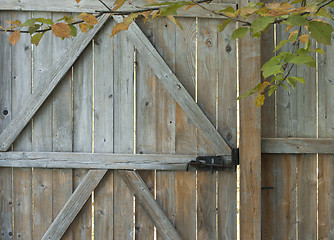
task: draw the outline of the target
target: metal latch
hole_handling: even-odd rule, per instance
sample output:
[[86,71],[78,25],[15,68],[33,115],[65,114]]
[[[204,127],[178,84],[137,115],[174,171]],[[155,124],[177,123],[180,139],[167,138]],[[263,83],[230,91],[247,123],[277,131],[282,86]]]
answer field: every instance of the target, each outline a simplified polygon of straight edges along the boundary
[[211,173],[215,172],[213,171],[221,170],[225,168],[235,168],[236,171],[236,166],[239,165],[239,149],[232,149],[231,156],[227,155],[209,156],[199,156],[194,160],[190,161],[187,165],[187,171],[189,170],[189,166],[195,167],[196,169],[201,170],[211,170]]

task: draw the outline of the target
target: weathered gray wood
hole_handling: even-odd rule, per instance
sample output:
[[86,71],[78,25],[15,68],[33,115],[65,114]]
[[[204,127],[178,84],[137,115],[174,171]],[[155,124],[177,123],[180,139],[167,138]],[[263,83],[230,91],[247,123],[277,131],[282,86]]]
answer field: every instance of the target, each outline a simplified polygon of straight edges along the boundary
[[[13,208],[14,228],[13,239],[18,238],[30,240],[33,239],[32,203],[32,168],[21,168],[19,169],[13,169]],[[12,49],[11,65],[12,71],[12,77],[11,81],[12,87],[12,119],[18,117],[20,109],[25,104],[25,100],[31,96],[32,85],[31,84],[31,50],[30,37],[26,35],[23,35],[18,43]],[[14,143],[13,146],[14,151],[32,151],[32,122],[30,121],[26,128],[21,133]],[[20,13],[21,20],[24,21],[32,17],[30,12]],[[17,13],[12,11],[12,18],[14,18]],[[9,124],[3,133],[7,130],[10,125],[10,122]]]
[[[233,23],[225,28],[225,30],[218,34],[218,113],[218,131],[235,149],[237,146],[237,126],[238,122],[237,115],[237,101],[235,100],[237,96],[237,48],[236,41],[229,38],[236,27]],[[237,171],[231,169],[224,171],[219,171],[217,175],[218,189],[217,188],[218,194],[217,204],[218,208],[217,212],[218,218],[217,228],[218,234],[218,239],[229,239],[227,240],[237,239]],[[231,3],[235,0],[230,0]]]
[[[94,152],[96,153],[113,152],[113,101],[114,95],[113,89],[114,55],[113,56],[114,51],[113,44],[114,38],[108,38],[115,24],[115,23],[111,18],[105,25],[104,27],[94,39],[94,106]],[[108,171],[103,179],[94,191],[94,239],[99,240],[110,239],[113,235],[113,217],[114,213],[113,209],[114,205],[114,192],[113,185],[114,171]]]
[[181,239],[180,235],[177,232],[169,220],[166,216],[161,207],[157,202],[152,195],[150,191],[139,175],[134,172],[130,171],[119,171],[119,173],[122,177],[125,182],[132,192],[136,197],[137,201],[141,203],[143,207],[149,215],[154,223],[158,231],[164,239],[169,240],[167,239],[174,240]]
[[[0,77],[1,81],[0,94],[0,133],[9,124],[11,117],[11,69],[11,47],[8,41],[9,34],[0,34]],[[13,218],[12,209],[13,204],[12,193],[12,168],[0,168],[0,238],[4,240],[8,240],[12,239],[13,231],[12,216]],[[11,19],[11,12],[1,12],[0,17],[0,25],[4,25],[6,21]]]
[[160,154],[119,154],[97,153],[75,153],[55,152],[51,153],[35,152],[2,152],[0,155],[0,167],[28,167],[51,168],[74,168],[119,169],[125,169],[158,170],[186,170],[186,164],[190,161],[195,159],[197,155],[182,155]]
[[334,138],[262,138],[261,145],[262,153],[270,153],[293,154],[320,153],[323,154],[334,154]]
[[[78,5],[75,1],[61,0],[55,1],[49,0],[45,1],[41,0],[27,1],[12,0],[8,1],[4,0],[0,0],[0,10],[8,10],[31,11],[39,11],[62,12],[88,12],[93,13],[97,10],[104,11],[106,10],[105,6],[94,0],[81,1]],[[205,10],[197,6],[192,8],[187,11],[180,9],[177,12],[177,16],[190,17],[221,18],[225,18],[224,17]],[[148,4],[146,1],[140,1],[136,1],[132,3],[127,2],[118,10],[125,11],[129,11],[138,10],[138,7],[143,7]],[[205,7],[210,10],[214,10],[215,11],[223,9],[230,6],[235,8],[235,4],[221,3],[212,3],[210,4],[201,4]],[[112,7],[114,2],[113,0],[106,0],[105,3]],[[47,8],[44,6],[48,6]]]
[[[217,20],[205,19],[198,19],[197,31],[198,31],[198,53],[197,73],[198,77],[197,82],[197,102],[200,107],[213,125],[216,130],[217,128],[217,110],[216,106],[217,100],[218,63],[218,44],[216,24],[217,26]],[[198,171],[197,176],[197,238],[212,240],[216,239],[217,224],[216,223],[216,173]],[[218,153],[216,149],[210,145],[212,139],[200,130],[197,130],[197,154],[202,155],[213,155]]]
[[[324,55],[319,54],[318,58],[319,60],[318,64],[319,68],[318,72],[319,92],[319,104],[318,102],[319,110],[319,137],[334,137],[333,127],[334,119],[333,108],[334,110],[333,80],[334,72],[333,74],[334,54],[334,50],[333,46],[319,45],[327,53]],[[319,154],[319,167],[318,184],[319,188],[318,197],[318,239],[334,239],[334,218],[333,214],[334,204],[334,198],[333,194],[334,190],[333,176],[334,170],[334,155],[327,155]]]
[[41,74],[39,77],[43,82],[38,89],[36,89],[28,98],[24,98],[24,102],[21,109],[15,116],[11,121],[7,128],[3,132],[0,136],[0,141],[1,145],[0,150],[3,151],[9,150],[8,149],[15,139],[27,124],[33,116],[53,90],[55,87],[67,72],[91,40],[103,25],[109,17],[109,15],[104,15],[101,19],[98,25],[97,25],[90,31],[86,34],[80,34],[75,38],[73,42],[68,48],[65,57],[64,55],[61,61],[60,61],[44,74]]
[[[175,219],[175,228],[183,239],[196,239],[196,183],[196,171],[191,171],[187,172],[183,171],[179,171],[175,173],[175,210],[176,214]],[[176,29],[176,38],[175,73],[192,97],[195,99],[196,93],[195,75],[196,73],[196,18],[180,18],[179,20],[182,25],[184,30]],[[196,154],[196,129],[194,125],[189,122],[185,114],[178,104],[175,105],[175,150],[176,154]]]
[[80,183],[79,185],[66,203],[63,208],[60,212],[47,231],[43,236],[42,240],[48,240],[53,239],[57,240],[61,238],[67,229],[88,199],[105,174],[107,170],[90,170]]
[[[216,153],[221,154],[230,154],[230,148],[218,132],[213,125],[181,83],[170,68],[152,45],[140,28],[134,23],[132,23],[126,32],[129,38],[134,44],[136,48],[146,59],[147,63],[154,71],[167,91],[181,107],[187,115],[190,120],[199,128],[201,129],[208,139],[210,139],[211,144]],[[117,22],[122,22],[122,17],[113,16]]]
[[[82,152],[93,153],[93,115],[92,111],[94,107],[93,102],[93,50],[92,52],[93,43],[91,42],[73,66],[73,152]],[[90,240],[92,232],[92,199],[90,198],[77,216],[72,225],[73,235],[73,240]],[[74,189],[78,186],[88,172],[88,169],[75,169],[73,173],[74,177]]]
[[[114,145],[113,147],[114,153],[134,153],[134,46],[129,40],[125,32],[122,32],[114,37],[114,59],[118,59],[114,63],[114,84],[113,88],[114,92],[113,96],[114,100],[113,110],[114,128],[113,136],[114,140]],[[134,235],[133,220],[134,214],[133,199],[129,189],[126,186],[118,172],[114,172],[114,208],[113,213],[114,221],[114,235],[113,239],[117,239],[132,240]]]

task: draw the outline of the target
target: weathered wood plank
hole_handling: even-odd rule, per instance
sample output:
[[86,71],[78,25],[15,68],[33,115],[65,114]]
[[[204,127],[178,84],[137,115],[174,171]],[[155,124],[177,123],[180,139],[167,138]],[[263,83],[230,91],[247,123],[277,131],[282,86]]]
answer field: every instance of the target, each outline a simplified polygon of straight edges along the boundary
[[[334,202],[333,190],[334,155],[327,155],[319,154],[319,169],[318,182],[319,186],[318,199],[318,239],[330,239],[334,238],[334,215],[333,217]],[[320,46],[327,54],[318,56],[319,61],[318,64],[319,68],[318,72],[319,92],[319,104],[318,102],[319,110],[319,137],[334,137],[333,126],[334,119],[333,110],[334,106],[333,91],[333,67],[334,60],[333,56],[334,50],[333,46]]]
[[[156,130],[157,126],[156,121],[156,111],[157,111],[155,99],[156,86],[157,80],[155,75],[151,68],[146,63],[146,59],[140,53],[136,52],[136,153],[143,154],[156,153],[156,147],[158,143],[156,139]],[[154,240],[154,224],[139,201],[136,198],[135,225],[136,223],[135,239],[142,240]],[[155,195],[155,184],[156,176],[154,171],[137,171],[153,195]],[[137,23],[149,39],[153,40],[156,36],[152,34],[152,23],[144,24],[144,19],[140,19]]]
[[[70,68],[63,78],[63,79],[55,89],[53,93],[53,123],[52,130],[53,132],[52,141],[53,152],[72,152],[72,131],[73,127],[72,108],[72,68]],[[73,190],[73,186],[72,169],[68,168],[69,169],[53,169],[52,178],[53,183],[52,198],[52,219],[54,220],[72,194]],[[63,52],[58,49],[66,49],[72,41],[68,38],[60,42],[58,38],[53,41],[53,55],[55,59],[61,59]],[[69,230],[63,235],[62,240],[70,240],[74,238],[71,230]],[[53,13],[52,17],[55,20],[60,18],[61,13]]]
[[[61,0],[57,1],[47,0],[48,1],[36,0],[33,1],[29,0],[20,1],[16,0],[7,1],[5,0],[0,0],[0,10],[7,10],[30,11],[39,11],[62,12],[78,12],[76,13],[87,12],[93,13],[97,10],[100,11],[104,11],[107,9],[103,5],[93,0],[82,1],[78,4],[74,1]],[[187,11],[180,9],[177,12],[177,16],[190,17],[217,18],[225,18],[220,15],[214,14],[210,11],[207,11],[197,6],[192,8]],[[126,2],[119,10],[124,11],[129,11],[138,10],[138,7],[144,7],[148,3],[144,1],[137,1],[133,3]],[[207,9],[215,11],[223,9],[230,6],[235,8],[235,4],[221,3],[212,3],[210,4],[203,4]],[[114,1],[110,0],[104,2],[112,8]],[[45,6],[49,6],[46,9]]]
[[[240,238],[252,240],[261,239],[261,151],[260,147],[261,129],[261,118],[260,109],[256,108],[254,103],[255,97],[251,96],[240,100],[240,186]],[[240,90],[241,95],[256,85],[261,79],[261,71],[260,40],[251,38],[249,33],[247,36],[239,41],[239,68]],[[238,2],[240,7],[245,7],[249,2],[243,0]]]
[[[216,105],[218,73],[218,39],[216,25],[218,24],[217,20],[203,19],[198,19],[198,57],[198,66],[197,70],[198,74],[197,87],[197,102],[200,107],[208,118],[213,126],[217,129],[217,112]],[[205,239],[212,240],[217,238],[216,217],[216,173],[198,171],[197,176],[197,229],[198,239]],[[199,129],[197,137],[197,151],[198,155],[213,155],[219,153],[210,144],[210,139]]]
[[[53,187],[52,176],[52,170],[36,168],[33,171],[33,199],[34,203],[33,214],[33,220],[34,238],[41,239],[44,234],[52,222],[52,191]],[[36,113],[33,119],[33,151],[41,151],[48,152],[52,151],[52,134],[53,136],[52,127],[52,94],[51,94]],[[45,80],[37,77],[49,68],[49,66],[53,65],[55,61],[52,47],[53,35],[46,35],[44,39],[40,43],[38,47],[34,47],[32,54],[33,87],[32,91],[39,88]],[[52,18],[52,13],[33,13],[31,17],[36,17],[36,15],[45,18]]]
[[61,238],[74,219],[82,208],[91,195],[91,194],[99,183],[105,174],[107,170],[91,170],[82,180],[74,192],[64,206],[43,237],[42,240],[59,239]]
[[79,153],[52,152],[48,153],[36,152],[2,152],[0,155],[0,167],[28,167],[51,168],[75,168],[108,169],[130,169],[153,170],[159,169],[160,170],[186,170],[186,164],[190,161],[196,159],[196,155],[182,155],[160,154],[125,154]]
[[[113,38],[109,38],[108,35],[110,34],[115,23],[110,19],[99,33],[94,40],[94,152],[98,153],[113,152],[113,93],[113,73],[114,57]],[[103,179],[94,192],[94,239],[101,240],[112,238],[113,234],[113,209],[114,205],[113,198],[113,180],[114,176],[113,171],[108,171]]]
[[[114,153],[134,153],[134,70],[134,47],[127,37],[126,33],[122,32],[114,37],[114,59],[118,59],[114,63],[114,103],[113,107],[114,125]],[[133,205],[133,198],[129,190],[119,174],[115,172],[114,175],[114,221],[114,239],[133,240],[133,216],[134,212]]]
[[[14,219],[14,232],[13,237],[14,239],[19,238],[28,240],[33,239],[32,203],[32,169],[30,168],[13,169],[13,197]],[[24,35],[16,45],[12,49],[12,94],[12,119],[17,118],[20,114],[19,112],[21,108],[25,104],[25,100],[31,96],[32,85],[31,84],[31,51],[30,36]],[[30,122],[13,144],[14,151],[32,151],[32,126],[30,119],[26,123]],[[27,19],[31,18],[31,12],[21,13],[19,14],[24,22]],[[3,132],[4,134],[10,126],[10,123]],[[17,13],[13,11],[12,15],[13,19]]]
[[[0,96],[0,133],[9,123],[12,115],[11,102],[11,47],[9,43],[6,43],[9,34],[1,34],[0,37],[1,46],[0,47],[0,77],[1,81]],[[12,210],[13,203],[12,194],[12,168],[0,168],[0,238],[6,240],[12,239],[13,234],[13,230],[12,217],[13,217]],[[1,12],[0,17],[0,25],[4,25],[6,21],[11,19],[11,12]]]
[[[0,141],[1,145],[0,150],[2,151],[6,151],[20,133],[53,90],[55,87],[64,76],[73,64],[95,35],[103,25],[110,16],[106,15],[101,18],[101,19],[99,24],[94,27],[88,34],[80,34],[75,38],[73,42],[66,51],[66,55],[55,65],[43,74],[40,75],[38,79],[34,79],[38,82],[40,78],[42,83],[38,89],[36,89],[32,94],[25,98],[19,97],[24,101],[21,106],[20,110],[16,110],[17,112],[7,127],[0,136]],[[20,44],[24,44],[22,40]],[[29,48],[25,51],[28,52]],[[16,53],[15,56],[19,56]],[[22,61],[22,58],[19,59]]]
[[[194,171],[188,172],[182,171],[175,173],[175,227],[182,239],[196,239],[196,172]],[[195,80],[196,68],[195,64],[196,58],[196,18],[180,18],[179,20],[183,27],[183,31],[177,29],[176,34],[176,41],[175,64],[175,73],[192,97],[195,99]],[[175,150],[176,154],[196,154],[196,130],[195,126],[191,124],[180,106],[176,103],[175,110]]]
[[[145,36],[145,35],[135,23],[130,25],[129,29],[126,33],[137,49],[145,58],[148,64],[154,71],[167,91],[181,107],[187,115],[191,122],[195,124],[199,128],[200,128],[211,142],[212,148],[219,154],[230,154],[230,149],[224,140],[197,104],[178,79],[170,68]],[[121,22],[122,18],[115,16],[114,18],[117,22]]]
[[[84,152],[91,153],[93,144],[93,115],[92,111],[93,107],[93,58],[92,43],[90,43],[73,67],[73,152]],[[72,224],[73,236],[74,240],[86,240],[91,239],[92,229],[92,202],[90,197]],[[77,187],[88,172],[88,169],[76,169],[73,173],[74,188]]]
[[[217,114],[218,118],[218,130],[225,138],[233,148],[237,148],[237,100],[237,60],[236,51],[237,53],[236,41],[231,40],[230,37],[236,26],[231,24],[222,32],[218,34],[218,110]],[[217,209],[218,219],[217,227],[218,235],[218,239],[226,239],[228,240],[237,239],[237,172],[233,169],[221,171],[217,172],[218,192]]]
[[136,197],[136,198],[142,205],[151,218],[162,237],[167,240],[169,239],[174,240],[181,239],[180,235],[178,234],[173,226],[166,216],[161,207],[157,202],[152,195],[150,191],[139,175],[132,171],[119,171],[119,173],[128,186]]
[[261,149],[262,153],[268,153],[291,154],[308,154],[317,153],[326,154],[330,154],[334,153],[334,138],[292,138],[262,138],[261,143]]

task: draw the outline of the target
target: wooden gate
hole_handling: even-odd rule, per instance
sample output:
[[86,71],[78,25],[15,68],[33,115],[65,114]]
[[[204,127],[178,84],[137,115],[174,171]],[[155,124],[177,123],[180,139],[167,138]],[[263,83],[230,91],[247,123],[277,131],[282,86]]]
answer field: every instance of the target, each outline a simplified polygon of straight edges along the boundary
[[[62,41],[46,35],[38,47],[31,47],[29,36],[22,36],[20,41],[13,47],[9,46],[7,33],[0,35],[0,63],[1,69],[0,108],[1,150],[6,152],[0,153],[0,196],[1,212],[0,239],[92,239],[146,239],[237,239],[237,175],[234,168],[216,172],[202,171],[185,171],[188,162],[195,159],[197,155],[223,155],[229,159],[231,148],[237,148],[237,70],[236,43],[229,38],[235,27],[231,25],[225,32],[217,33],[216,27],[220,19],[198,9],[178,14],[183,28],[183,32],[165,18],[145,24],[140,20],[127,31],[109,39],[111,29],[119,19],[103,15],[99,24],[86,35],[82,34],[74,39]],[[18,6],[14,1],[0,1],[0,20],[17,19],[23,20],[36,16],[57,19],[65,14],[56,11],[79,12],[92,12],[98,9],[90,0],[78,7],[70,1],[51,3],[45,13],[45,2],[23,3]],[[255,123],[242,121],[241,129],[255,125],[255,133],[259,133],[258,119],[259,111],[248,110]],[[247,177],[252,170],[252,159],[255,154],[245,166],[242,177]],[[244,228],[252,229],[252,225],[258,226],[259,213],[244,222],[257,220]],[[260,191],[256,191],[255,198],[246,198],[242,203],[252,202],[258,204]],[[236,6],[232,3],[214,3],[214,7]],[[247,182],[253,184],[251,188],[260,186],[256,178]],[[241,70],[248,58],[240,58]],[[248,106],[246,100],[241,108]]]

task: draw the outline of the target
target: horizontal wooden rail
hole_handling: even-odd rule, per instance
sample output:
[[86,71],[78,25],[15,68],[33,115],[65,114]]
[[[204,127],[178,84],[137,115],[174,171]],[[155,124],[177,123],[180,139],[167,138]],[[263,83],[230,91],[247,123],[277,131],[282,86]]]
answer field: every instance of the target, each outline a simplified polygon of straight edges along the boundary
[[[140,170],[186,170],[186,166],[189,161],[197,159],[195,155],[180,155],[158,154],[121,154],[97,153],[49,152],[2,152],[0,155],[0,167],[25,167],[48,168],[77,168],[100,169],[127,169],[131,170],[135,169]],[[231,156],[226,156],[227,161],[231,159]]]
[[274,153],[287,154],[309,154],[313,153],[326,154],[334,154],[334,139],[330,138],[262,138],[261,143],[261,149],[262,153],[271,153],[276,154]]
[[[96,11],[103,11],[107,10],[106,7],[101,4],[95,0],[81,1],[78,5],[75,1],[67,0],[54,1],[48,0],[20,1],[16,0],[0,0],[0,10],[7,10],[30,11],[57,12],[82,12],[93,13]],[[177,16],[186,17],[218,18],[225,18],[224,16],[215,14],[210,11],[215,11],[224,9],[228,7],[236,8],[236,4],[226,3],[212,3],[208,4],[204,3],[202,4],[208,11],[203,9],[197,6],[185,11],[182,9],[177,10]],[[138,10],[138,7],[141,8],[145,7],[148,3],[145,1],[138,1],[138,0],[130,4],[126,2],[119,11],[131,11]],[[106,0],[108,1],[104,1],[107,5],[112,7],[115,1],[110,1]]]

